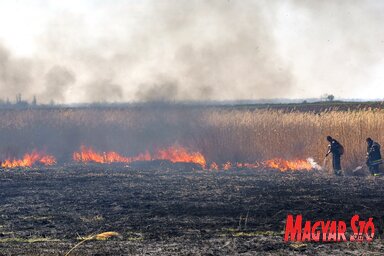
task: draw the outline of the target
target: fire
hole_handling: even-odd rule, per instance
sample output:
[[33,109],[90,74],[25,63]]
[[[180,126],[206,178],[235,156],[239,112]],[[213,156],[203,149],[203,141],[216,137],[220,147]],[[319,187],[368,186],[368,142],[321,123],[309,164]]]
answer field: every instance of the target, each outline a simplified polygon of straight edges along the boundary
[[301,159],[293,160],[289,160],[279,159],[275,158],[267,161],[263,164],[267,167],[280,170],[280,171],[295,170],[305,170],[309,171],[314,169],[314,166],[307,160],[299,160]]
[[56,158],[54,156],[50,155],[44,155],[40,158],[39,162],[47,166],[50,166],[56,164]]
[[[153,154],[148,151],[146,151],[135,156],[128,157],[120,154],[114,151],[102,152],[98,152],[92,149],[91,147],[81,146],[79,151],[73,153],[73,161],[81,163],[87,163],[91,162],[103,164],[114,163],[129,163],[137,161],[167,160],[174,163],[178,162],[187,163],[194,163],[200,165],[203,169],[218,170],[229,170],[234,168],[259,169],[277,169],[281,171],[296,170],[321,170],[321,168],[311,157],[305,160],[301,159],[288,160],[277,158],[269,160],[251,163],[231,162],[226,162],[220,165],[214,162],[209,162],[208,166],[205,156],[202,153],[189,150],[186,148],[178,145],[174,145],[169,147],[156,150]],[[0,163],[2,168],[29,167],[38,164],[49,166],[56,164],[56,158],[51,155],[38,153],[37,151],[33,151],[30,153],[26,153],[22,159],[8,159]]]
[[184,148],[180,146],[173,146],[165,149],[161,149],[157,151],[154,157],[154,159],[159,160],[168,160],[172,162],[185,162],[198,164],[204,167],[206,166],[206,161],[204,156],[199,152],[189,152]]
[[276,158],[269,160],[260,162],[250,163],[238,163],[240,162],[235,163],[227,162],[223,164],[219,167],[220,166],[213,161],[210,165],[210,170],[228,170],[234,168],[258,169],[277,169],[281,171],[289,171],[287,170],[297,171],[295,170],[301,171],[305,170],[308,171],[316,169],[317,170],[321,170],[321,168],[311,157],[305,160],[299,159],[291,160],[287,160]]
[[102,152],[104,153],[95,152],[92,148],[83,146],[81,146],[80,152],[74,152],[73,155],[73,160],[77,162],[87,162],[106,163],[121,162],[126,163],[130,162],[128,158],[124,157],[117,153],[113,151],[109,152]]
[[81,146],[80,152],[73,152],[73,160],[77,162],[88,163],[86,162],[105,163],[112,163],[116,162],[125,163],[130,163],[136,161],[166,160],[170,161],[174,163],[176,162],[193,163],[201,165],[204,169],[206,163],[205,157],[201,153],[197,152],[189,152],[186,148],[179,146],[173,146],[166,148],[158,150],[152,155],[147,151],[136,156],[130,157],[126,157],[119,154],[113,151],[100,153],[95,151],[89,147]]
[[210,165],[210,168],[208,169],[213,170],[218,170],[219,168],[218,164],[214,162],[213,161]]
[[232,168],[232,166],[231,162],[227,162],[223,164],[222,167],[223,170],[228,170]]
[[39,163],[48,166],[56,164],[56,159],[54,156],[41,154],[36,151],[33,151],[33,152],[25,154],[22,159],[7,159],[1,163],[1,167],[4,168],[28,167],[30,167],[35,164]]

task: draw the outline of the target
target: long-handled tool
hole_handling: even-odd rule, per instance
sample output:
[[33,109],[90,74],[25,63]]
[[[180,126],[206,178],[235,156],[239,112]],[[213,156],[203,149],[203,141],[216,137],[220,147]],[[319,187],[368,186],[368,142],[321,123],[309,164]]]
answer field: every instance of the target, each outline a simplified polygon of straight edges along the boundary
[[361,166],[357,166],[353,171],[352,169],[352,173],[356,173],[355,172],[362,169],[364,167],[360,165]]
[[322,168],[324,171],[325,168],[327,157],[324,157],[322,164]]
[[366,168],[363,167],[366,165],[366,162],[362,162],[361,164],[354,169],[352,171],[353,175],[354,174],[359,171],[363,169],[365,173],[369,174],[367,175],[371,174],[369,170]]
[[326,168],[327,158],[329,154],[326,154],[323,160],[322,166],[322,170],[325,170],[330,176],[331,174],[330,170]]

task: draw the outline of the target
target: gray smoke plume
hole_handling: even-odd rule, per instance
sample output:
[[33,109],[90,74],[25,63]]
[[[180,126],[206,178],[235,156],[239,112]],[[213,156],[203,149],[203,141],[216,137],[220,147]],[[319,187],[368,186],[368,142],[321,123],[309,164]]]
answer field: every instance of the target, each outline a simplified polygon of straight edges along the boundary
[[76,79],[74,73],[66,68],[61,66],[53,66],[48,72],[45,76],[45,91],[42,96],[45,101],[52,99],[56,100],[61,102],[65,100],[64,95],[68,88],[68,86],[76,82]]
[[370,90],[374,90],[380,78],[374,69],[383,59],[383,37],[381,32],[384,22],[382,12],[384,5],[376,1],[274,1],[252,0],[233,1],[213,0],[115,1],[111,3],[100,1],[85,0],[78,3],[88,3],[89,10],[78,10],[74,0],[70,8],[59,8],[45,25],[40,36],[35,39],[38,46],[34,56],[26,58],[17,57],[4,47],[0,47],[0,87],[4,97],[12,98],[18,93],[29,99],[34,95],[43,102],[55,101],[64,103],[106,101],[228,100],[294,97],[316,97],[328,92],[343,95],[362,89],[359,85],[372,81]]
[[178,96],[178,92],[179,88],[177,82],[173,82],[169,81],[171,82],[165,82],[158,84],[154,84],[150,85],[148,84],[144,84],[140,85],[136,93],[136,98],[141,100],[144,101],[157,102],[170,101],[174,101],[176,100]]
[[95,80],[95,81],[88,84],[86,86],[87,95],[86,100],[88,102],[102,102],[107,100],[112,101],[118,101],[122,100],[123,96],[122,93],[122,89],[120,85],[116,84],[109,80]]
[[18,59],[14,58],[9,51],[0,45],[0,88],[3,95],[2,96],[14,97],[16,94],[22,91],[27,93],[26,94],[32,93],[29,87],[31,85],[34,83],[32,71],[33,71],[33,64],[30,60],[26,59]]
[[81,15],[69,12],[63,13],[53,19],[39,40],[43,46],[37,54],[44,63],[38,63],[30,59],[31,65],[40,65],[38,72],[32,72],[30,67],[20,61],[14,61],[11,65],[17,67],[10,71],[13,79],[8,78],[2,82],[3,87],[8,87],[7,97],[20,92],[27,97],[34,95],[46,102],[51,98],[58,102],[85,101],[113,101],[136,100],[140,101],[209,100],[273,97],[283,96],[289,91],[293,79],[288,68],[275,53],[275,44],[271,28],[274,18],[264,10],[264,3],[256,1],[183,1],[149,1],[142,7],[144,12],[133,8],[129,1],[120,2],[119,8],[107,9],[105,15],[110,21],[97,29],[99,34],[93,43],[95,35],[88,31],[89,27]]
[[[167,2],[158,2],[150,7],[153,14],[153,22],[149,28],[142,31],[139,37],[152,53],[149,59],[156,59],[158,63],[156,72],[169,80],[174,81],[170,87],[170,83],[163,83],[165,90],[161,90],[162,93],[171,89],[170,99],[182,100],[189,99],[238,99],[282,96],[290,90],[293,79],[288,68],[277,56],[273,34],[270,29],[273,18],[262,12],[263,2],[251,1],[244,2],[236,1],[169,1]],[[156,91],[159,86],[156,76],[150,75],[149,79],[156,79],[152,83]],[[142,33],[150,29],[151,33]]]

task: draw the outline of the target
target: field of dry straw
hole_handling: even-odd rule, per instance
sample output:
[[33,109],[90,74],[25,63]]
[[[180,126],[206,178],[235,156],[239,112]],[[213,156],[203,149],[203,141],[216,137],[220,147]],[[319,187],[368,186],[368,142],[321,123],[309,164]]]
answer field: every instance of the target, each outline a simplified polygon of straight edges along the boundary
[[289,159],[312,157],[321,164],[327,148],[326,136],[331,135],[344,145],[345,151],[342,162],[343,167],[347,172],[364,162],[366,147],[365,139],[369,136],[380,143],[384,143],[384,110],[375,110],[369,109],[345,111],[324,111],[319,113],[307,112],[290,112],[278,110],[259,110],[198,107],[144,107],[142,108],[68,108],[17,110],[0,110],[0,139],[0,154],[2,158],[9,156],[17,156],[33,149],[44,150],[57,156],[59,162],[70,161],[71,153],[83,145],[91,146],[98,150],[114,150],[126,155],[130,155],[177,143],[202,153],[210,161],[221,163],[228,161],[235,162],[250,162],[278,157]]

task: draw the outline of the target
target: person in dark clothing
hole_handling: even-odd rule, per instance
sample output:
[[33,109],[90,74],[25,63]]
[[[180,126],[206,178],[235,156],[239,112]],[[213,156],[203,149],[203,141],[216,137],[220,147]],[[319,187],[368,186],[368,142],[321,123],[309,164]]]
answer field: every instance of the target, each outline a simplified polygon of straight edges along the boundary
[[366,163],[372,175],[377,176],[379,175],[379,165],[382,164],[382,160],[380,150],[380,144],[374,141],[370,138],[368,138],[366,139],[367,145],[367,159]]
[[331,137],[332,136],[327,136],[327,140],[330,144],[328,146],[328,151],[326,154],[326,158],[331,152],[332,154],[332,160],[333,170],[336,176],[337,175],[341,175],[341,156],[344,152],[343,146],[336,140]]

